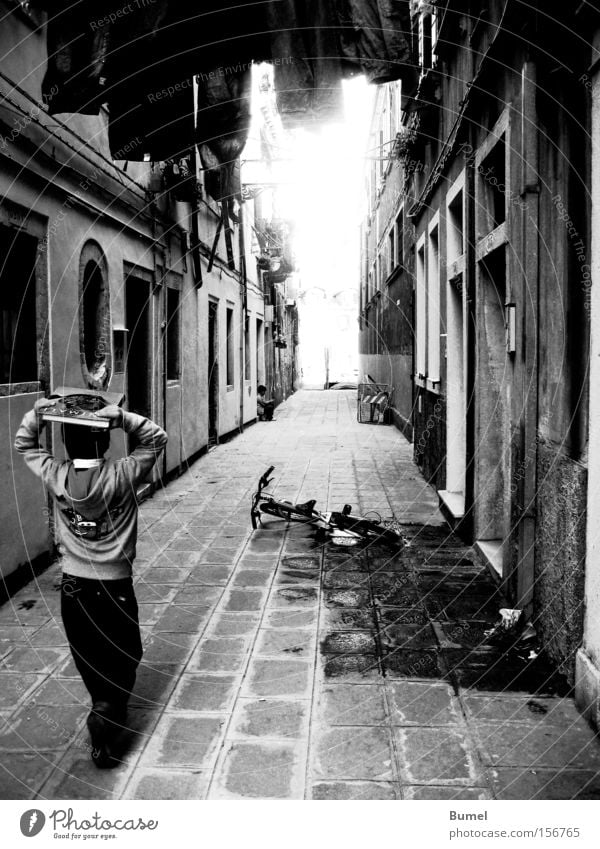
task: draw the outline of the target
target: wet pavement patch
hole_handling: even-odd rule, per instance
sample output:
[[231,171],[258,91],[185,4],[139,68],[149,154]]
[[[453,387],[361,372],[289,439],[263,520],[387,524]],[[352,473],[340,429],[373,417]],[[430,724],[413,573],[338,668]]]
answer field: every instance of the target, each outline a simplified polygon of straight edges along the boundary
[[373,609],[331,608],[333,609],[326,610],[324,616],[325,624],[335,630],[367,630],[375,626],[375,618]]
[[437,642],[435,634],[430,625],[394,625],[388,627],[382,635],[382,643],[383,649],[389,651],[397,649],[408,649],[437,648]]
[[381,673],[378,659],[375,654],[369,655],[333,655],[325,655],[324,674],[327,679],[333,679],[338,678],[346,680],[353,679],[372,679],[379,680]]
[[348,631],[334,632],[327,635],[321,644],[321,651],[326,654],[375,654],[377,650],[376,640],[374,632]]
[[310,587],[302,587],[294,586],[292,587],[278,588],[274,594],[274,598],[277,602],[289,604],[291,606],[299,606],[316,604],[318,597],[317,589]]
[[366,589],[343,589],[339,590],[326,590],[324,594],[325,605],[330,606],[356,608],[366,608],[370,603],[370,592]]
[[385,652],[382,662],[385,675],[394,678],[437,678],[442,679],[444,676],[439,664],[439,658],[436,651],[400,650]]

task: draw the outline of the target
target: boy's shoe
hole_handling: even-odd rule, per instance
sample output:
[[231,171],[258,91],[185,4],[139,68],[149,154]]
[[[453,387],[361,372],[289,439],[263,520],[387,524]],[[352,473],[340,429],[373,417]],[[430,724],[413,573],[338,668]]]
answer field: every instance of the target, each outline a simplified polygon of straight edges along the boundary
[[96,702],[93,707],[87,719],[87,725],[90,733],[92,750],[91,755],[92,760],[99,769],[113,768],[118,764],[112,748],[118,728],[113,718],[115,712],[108,702]]

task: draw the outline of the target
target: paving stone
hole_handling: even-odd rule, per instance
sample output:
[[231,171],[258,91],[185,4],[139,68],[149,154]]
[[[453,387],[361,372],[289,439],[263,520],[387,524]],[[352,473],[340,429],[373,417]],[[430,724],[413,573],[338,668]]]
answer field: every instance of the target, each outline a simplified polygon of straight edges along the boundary
[[43,788],[43,797],[52,799],[95,800],[110,800],[119,799],[121,790],[125,783],[131,767],[125,763],[118,764],[114,769],[106,770],[99,770],[92,761],[90,757],[78,754],[73,757],[62,761]]
[[168,609],[167,605],[163,603],[139,603],[138,605],[139,615],[139,623],[142,625],[154,625]]
[[38,685],[43,681],[45,676],[43,674],[4,672],[0,671],[0,709],[11,708],[16,705],[26,697],[32,689]]
[[336,800],[380,800],[391,801],[400,798],[399,790],[395,784],[391,782],[359,781],[330,781],[326,782],[315,782],[312,787],[311,796],[313,800],[331,801]]
[[27,704],[16,711],[8,721],[0,719],[0,750],[35,750],[40,751],[60,749],[73,741],[77,734],[79,725],[90,710],[87,706],[75,705],[50,706]]
[[247,743],[237,741],[230,744],[223,761],[221,773],[217,776],[216,785],[210,793],[211,798],[303,799],[303,759],[297,745],[273,742]]
[[234,676],[195,674],[185,673],[182,677],[168,707],[169,710],[195,711],[202,712],[222,712],[231,709],[238,679]]
[[389,731],[383,728],[361,727],[343,727],[326,731],[318,735],[312,773],[316,779],[345,779],[388,780],[393,779],[392,756],[392,747]]
[[318,602],[318,591],[316,588],[307,586],[291,586],[279,587],[275,586],[272,590],[269,596],[268,606],[271,608],[282,609],[291,608],[310,607],[315,606]]
[[377,617],[380,624],[380,630],[383,631],[390,627],[395,627],[403,625],[417,625],[421,627],[426,627],[431,621],[424,608],[419,604],[407,608],[377,607]]
[[10,752],[3,752],[0,758],[0,800],[33,799],[38,791],[53,769],[57,754],[52,752],[37,752],[33,751],[19,752],[14,751]]
[[199,714],[195,716],[181,716],[165,714],[159,723],[155,732],[142,757],[142,766],[184,766],[204,770],[210,770],[215,760],[225,724],[225,717],[205,716]]
[[473,784],[476,777],[472,756],[468,752],[466,740],[461,733],[441,728],[394,728],[400,763],[403,782],[410,784],[420,783],[435,784]]
[[258,613],[218,613],[211,619],[210,636],[246,636],[252,634],[258,625],[260,618]]
[[0,662],[0,672],[16,672],[20,673],[29,672],[34,672],[46,673],[52,671],[66,656],[67,650],[63,648],[50,648],[46,649],[37,647],[33,648],[17,647]]
[[174,688],[182,668],[173,664],[162,664],[152,665],[143,661],[137,669],[136,681],[131,698],[131,703],[139,706],[156,707],[165,705],[171,692]]
[[400,649],[405,650],[432,649],[437,648],[437,642],[435,634],[430,625],[401,624],[388,626],[382,634],[381,639],[384,651],[392,651]]
[[312,632],[301,629],[263,629],[258,632],[256,645],[254,651],[255,656],[280,657],[292,656],[313,659],[316,640]]
[[186,581],[185,586],[177,593],[172,602],[173,605],[187,607],[191,605],[205,607],[211,607],[217,603],[223,594],[223,588],[201,585],[188,585]]
[[233,565],[209,565],[202,563],[196,565],[192,564],[193,568],[189,576],[186,580],[186,587],[190,587],[195,585],[202,586],[225,586],[229,580],[235,568]]
[[600,771],[600,749],[596,735],[585,723],[562,727],[559,734],[552,725],[511,723],[502,725],[498,724],[477,723],[477,733],[482,747],[483,757],[486,763],[501,766],[572,768],[594,768]]
[[190,575],[191,569],[184,567],[173,567],[169,568],[159,567],[152,567],[144,572],[144,580],[146,584],[165,584],[182,583]]
[[314,607],[297,609],[292,608],[278,609],[267,609],[265,613],[265,617],[263,621],[264,626],[270,628],[308,628],[316,625],[318,618],[318,609]]
[[265,599],[265,592],[261,590],[243,589],[235,589],[229,591],[224,601],[223,610],[231,612],[248,612],[259,611],[263,606]]
[[368,573],[355,571],[346,571],[330,570],[323,575],[323,586],[326,590],[363,589],[368,591],[370,586],[370,578]]
[[367,608],[370,604],[370,594],[368,589],[342,589],[338,590],[324,590],[324,602],[326,606],[331,607],[360,608]]
[[496,798],[507,800],[531,800],[535,799],[564,800],[600,800],[600,773],[596,770],[575,770],[562,767],[558,769],[499,768],[492,771],[493,788]]
[[31,637],[28,644],[32,647],[68,647],[68,642],[61,623],[55,621],[43,626],[34,633]]
[[463,695],[462,700],[472,718],[479,722],[499,722],[503,724],[510,722],[529,723],[534,725],[568,727],[579,725],[586,727],[587,723],[578,711],[572,698],[556,698],[541,696],[526,696],[507,693],[501,693],[484,696]]
[[269,739],[285,738],[295,739],[308,734],[308,713],[310,709],[310,702],[263,698],[258,700],[242,699],[238,703],[229,734],[234,737],[259,737]]
[[139,604],[144,603],[167,603],[174,598],[179,589],[179,586],[172,586],[165,584],[152,584],[146,583],[143,577],[134,583],[136,597]]
[[352,553],[344,551],[339,551],[326,550],[324,555],[323,564],[323,570],[327,573],[332,571],[347,572],[368,572],[369,568],[366,554],[362,552],[356,552]]
[[169,605],[167,610],[153,627],[154,633],[165,632],[169,632],[195,634],[199,632],[206,623],[210,617],[211,612],[209,608],[198,606],[177,606]]
[[60,706],[71,705],[88,705],[90,697],[82,681],[72,678],[62,678],[51,676],[26,699],[25,704]]
[[431,725],[435,726],[453,724],[457,722],[460,714],[460,710],[453,697],[451,688],[444,684],[430,683],[425,683],[403,680],[391,681],[386,681],[386,690],[390,713],[390,722],[395,725],[417,725],[422,726]]
[[321,574],[319,569],[309,570],[311,569],[299,569],[279,567],[275,575],[274,586],[279,587],[307,586],[311,587],[318,588]]
[[381,681],[381,670],[380,663],[376,655],[346,655],[331,654],[322,656],[322,661],[323,674],[326,680],[331,681],[339,679],[346,682],[356,682],[361,683]]
[[366,684],[328,684],[322,690],[320,695],[318,716],[324,723],[334,726],[375,726],[387,723],[383,691],[381,686]]
[[243,686],[244,695],[261,697],[276,696],[302,696],[307,694],[311,677],[312,663],[296,660],[266,660],[256,659],[251,661],[247,680]]
[[261,569],[254,569],[245,568],[237,570],[232,582],[232,586],[236,588],[243,587],[257,587],[261,588],[269,586],[272,579],[272,575],[269,571]]
[[403,797],[408,800],[448,800],[479,801],[488,800],[493,798],[489,790],[479,787],[443,786],[414,786],[402,788]]
[[440,667],[437,653],[433,651],[426,651],[394,650],[385,654],[383,658],[383,664],[386,675],[392,678],[429,678],[442,679],[443,675]]
[[172,664],[184,663],[189,657],[197,638],[196,634],[174,633],[165,631],[153,634],[144,648],[144,661],[151,666],[161,663]]
[[346,631],[334,632],[323,635],[321,643],[321,651],[325,654],[337,654],[352,655],[377,654],[377,645],[374,631]]
[[190,658],[188,669],[193,671],[230,672],[238,672],[242,670],[245,661],[247,642],[243,637],[219,637],[203,639]]
[[375,617],[373,609],[329,608],[322,609],[321,624],[321,628],[324,633],[335,631],[371,631],[375,626]]
[[126,797],[131,799],[146,800],[197,800],[204,799],[207,791],[211,773],[202,773],[197,770],[185,770],[147,769],[139,771],[134,780],[127,789]]

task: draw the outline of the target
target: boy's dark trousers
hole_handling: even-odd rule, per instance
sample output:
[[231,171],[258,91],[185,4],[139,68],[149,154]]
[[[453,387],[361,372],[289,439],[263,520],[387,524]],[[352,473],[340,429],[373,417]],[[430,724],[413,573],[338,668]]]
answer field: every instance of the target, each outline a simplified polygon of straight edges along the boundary
[[72,576],[64,574],[61,585],[61,614],[75,664],[94,703],[106,702],[113,708],[115,718],[124,719],[128,699],[135,682],[136,672],[143,653],[139,628],[138,609],[131,578],[103,581]]

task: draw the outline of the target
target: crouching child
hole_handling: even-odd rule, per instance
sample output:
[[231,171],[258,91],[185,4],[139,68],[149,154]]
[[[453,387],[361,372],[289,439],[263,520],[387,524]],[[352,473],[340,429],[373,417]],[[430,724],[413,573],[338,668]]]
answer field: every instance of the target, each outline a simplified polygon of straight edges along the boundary
[[[132,581],[132,567],[136,552],[137,528],[137,486],[152,468],[167,442],[167,434],[150,420],[112,405],[97,411],[96,416],[109,420],[109,428],[101,430],[77,424],[63,424],[63,438],[68,460],[58,460],[39,443],[45,423],[42,414],[54,402],[42,399],[25,416],[16,435],[15,447],[33,473],[41,478],[55,505],[55,530],[62,571],[61,594],[61,615],[74,662],[91,697],[92,707],[87,722],[91,738],[93,762],[100,768],[116,766],[115,739],[126,718],[127,706],[142,653],[137,604]],[[115,462],[107,460],[111,428],[121,428],[134,438],[136,446],[130,455]]]

